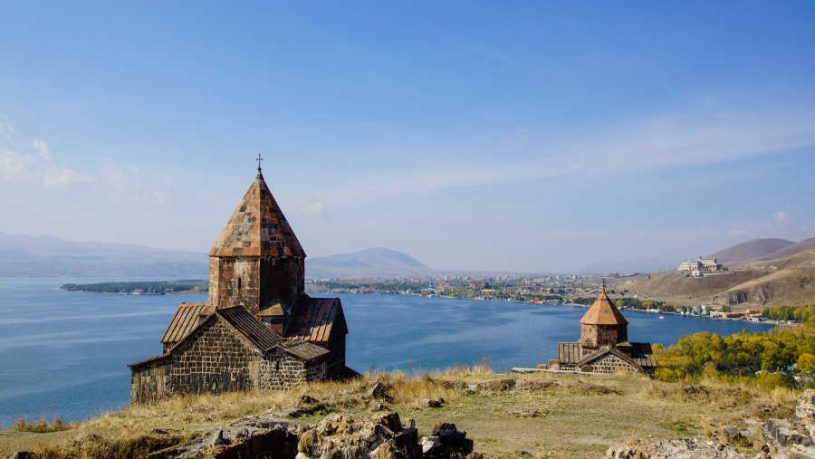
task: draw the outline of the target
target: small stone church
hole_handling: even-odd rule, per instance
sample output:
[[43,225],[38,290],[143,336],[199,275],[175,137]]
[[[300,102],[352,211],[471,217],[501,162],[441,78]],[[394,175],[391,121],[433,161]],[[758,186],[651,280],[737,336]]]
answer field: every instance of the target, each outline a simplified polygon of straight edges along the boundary
[[610,300],[606,292],[604,283],[596,300],[580,320],[581,330],[579,342],[558,342],[558,358],[549,362],[548,369],[566,371],[609,374],[621,371],[654,375],[656,364],[650,343],[628,342],[628,322],[619,310]]
[[131,365],[131,398],[133,402],[145,402],[165,398],[174,394],[258,390],[287,387],[310,381],[340,378],[356,374],[345,366],[345,341],[348,330],[340,300],[336,298],[312,298],[304,292],[304,269],[305,253],[268,187],[258,166],[256,177],[209,253],[209,280],[208,301],[204,303],[184,303],[180,305],[161,339],[163,354]]

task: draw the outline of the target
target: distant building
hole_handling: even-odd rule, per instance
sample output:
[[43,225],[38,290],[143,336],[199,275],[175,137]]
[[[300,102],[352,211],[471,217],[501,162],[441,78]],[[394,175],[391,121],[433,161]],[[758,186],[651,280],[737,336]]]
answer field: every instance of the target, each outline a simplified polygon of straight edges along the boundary
[[271,193],[258,167],[256,178],[235,210],[210,252],[208,301],[204,303],[180,304],[162,339],[163,354],[131,365],[131,397],[133,402],[152,401],[183,393],[241,391],[287,387],[310,381],[344,377],[354,373],[345,366],[345,342],[348,331],[341,303],[338,298],[312,298],[304,293],[304,251]]
[[704,258],[700,256],[693,260],[686,260],[680,263],[677,269],[678,272],[685,272],[694,277],[702,277],[705,273],[721,271],[722,267],[715,258]]
[[610,300],[604,284],[597,299],[580,320],[581,328],[580,340],[576,342],[558,342],[558,358],[549,362],[548,369],[592,373],[612,373],[620,371],[653,375],[656,365],[650,343],[628,342],[627,328],[628,322],[622,314]]

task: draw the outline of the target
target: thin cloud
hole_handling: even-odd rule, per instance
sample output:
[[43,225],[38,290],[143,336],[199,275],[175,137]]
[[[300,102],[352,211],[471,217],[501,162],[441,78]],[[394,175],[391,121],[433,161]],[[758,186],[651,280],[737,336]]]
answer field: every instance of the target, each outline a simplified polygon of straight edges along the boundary
[[798,116],[794,117],[715,115],[711,116],[665,116],[626,126],[588,140],[540,146],[538,159],[520,162],[502,162],[490,164],[458,165],[444,169],[420,170],[387,174],[382,172],[366,177],[358,177],[352,182],[334,189],[315,191],[315,195],[326,206],[341,206],[410,194],[425,193],[450,189],[571,176],[604,176],[639,173],[651,170],[721,163],[754,157],[776,154],[793,149],[815,145],[815,116]]

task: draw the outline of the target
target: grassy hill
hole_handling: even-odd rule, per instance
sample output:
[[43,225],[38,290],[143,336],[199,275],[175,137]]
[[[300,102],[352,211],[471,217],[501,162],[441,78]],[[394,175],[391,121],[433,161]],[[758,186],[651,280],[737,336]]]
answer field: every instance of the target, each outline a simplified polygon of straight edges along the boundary
[[666,272],[638,277],[619,286],[619,290],[625,291],[627,295],[635,294],[642,297],[683,305],[696,305],[706,303],[725,304],[739,308],[815,304],[815,249],[767,260],[752,261],[731,266],[730,271],[698,278],[693,278],[677,272]]
[[[602,457],[609,446],[637,438],[666,439],[695,436],[717,435],[723,427],[737,425],[746,419],[790,416],[796,393],[789,390],[762,391],[753,387],[709,381],[694,385],[657,382],[641,376],[583,376],[563,374],[503,375],[477,368],[451,370],[440,373],[410,377],[397,373],[369,375],[353,381],[308,384],[290,391],[270,391],[182,397],[151,405],[134,406],[80,423],[65,431],[39,434],[16,432],[0,432],[0,458],[18,450],[49,451],[49,458],[81,457],[90,458],[142,457],[147,453],[189,438],[208,434],[212,429],[248,415],[264,413],[290,413],[302,404],[303,395],[318,399],[324,406],[320,411],[297,417],[279,415],[291,423],[313,424],[331,412],[352,416],[381,416],[387,409],[398,412],[403,420],[414,419],[420,435],[427,435],[433,425],[442,422],[454,423],[474,441],[475,451],[491,457]],[[391,399],[383,405],[366,396],[377,381],[383,382]],[[442,407],[429,408],[422,400],[443,398]]]
[[728,265],[766,257],[773,253],[796,244],[792,241],[774,238],[766,238],[764,239],[753,239],[716,252],[710,255],[710,257],[716,258],[719,262]]

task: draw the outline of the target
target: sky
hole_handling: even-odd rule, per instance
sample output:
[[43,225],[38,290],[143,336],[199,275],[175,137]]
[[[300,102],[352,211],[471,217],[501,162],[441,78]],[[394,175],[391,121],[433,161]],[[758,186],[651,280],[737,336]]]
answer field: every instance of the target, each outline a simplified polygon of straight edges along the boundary
[[650,269],[758,237],[806,238],[815,236],[815,5],[808,1],[670,2],[445,2],[64,2],[10,1],[0,6],[0,233],[52,235],[69,240],[115,242],[203,252],[208,250],[255,175],[255,156],[262,152],[264,176],[310,257],[376,247],[402,250],[434,268],[539,272]]

